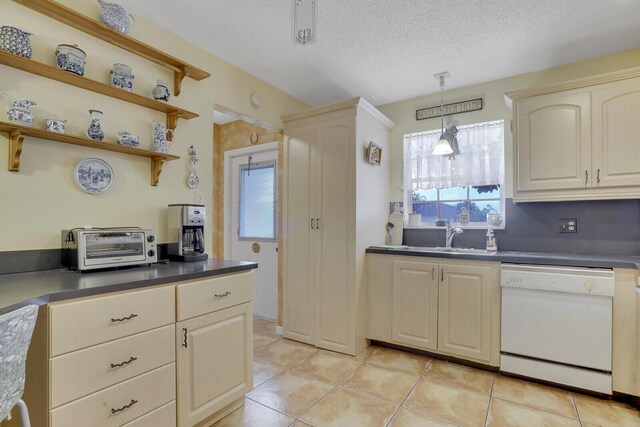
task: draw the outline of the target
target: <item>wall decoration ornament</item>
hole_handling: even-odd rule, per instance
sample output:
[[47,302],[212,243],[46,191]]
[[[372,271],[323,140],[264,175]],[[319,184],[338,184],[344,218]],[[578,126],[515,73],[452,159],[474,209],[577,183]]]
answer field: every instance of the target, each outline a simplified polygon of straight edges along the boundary
[[192,189],[198,188],[199,183],[199,179],[196,172],[196,164],[198,160],[196,151],[193,145],[191,145],[188,150],[188,154],[191,158],[191,172],[187,178],[187,186]]
[[87,158],[80,161],[76,166],[74,172],[74,177],[77,185],[86,192],[92,194],[100,194],[104,192],[113,184],[114,178],[114,172],[110,165],[104,160],[97,158]]
[[[459,102],[447,104],[442,107],[444,111],[443,115],[450,115],[474,111],[481,110],[483,109],[483,98],[478,98]],[[422,120],[441,116],[440,112],[441,108],[440,106],[434,106],[416,110],[416,120]]]
[[372,142],[370,142],[367,151],[367,158],[369,162],[370,163],[379,166],[381,165],[381,163],[382,147],[379,146]]

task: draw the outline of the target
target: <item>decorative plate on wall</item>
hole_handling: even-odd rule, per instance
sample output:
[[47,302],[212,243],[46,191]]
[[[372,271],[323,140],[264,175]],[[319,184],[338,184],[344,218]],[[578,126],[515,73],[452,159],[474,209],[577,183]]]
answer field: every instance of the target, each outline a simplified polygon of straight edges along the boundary
[[86,158],[77,164],[74,171],[74,178],[79,187],[91,194],[99,194],[104,192],[112,185],[114,178],[114,173],[112,168],[106,161],[96,158]]

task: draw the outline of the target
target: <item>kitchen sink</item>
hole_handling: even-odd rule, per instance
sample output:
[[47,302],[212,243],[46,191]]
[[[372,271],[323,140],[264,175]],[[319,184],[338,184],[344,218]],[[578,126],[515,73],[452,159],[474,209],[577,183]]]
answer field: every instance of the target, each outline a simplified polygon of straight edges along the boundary
[[400,250],[404,250],[416,252],[435,253],[445,253],[463,255],[474,255],[489,256],[493,256],[497,253],[494,251],[488,251],[484,249],[468,248],[457,248],[435,247],[413,247],[409,246]]

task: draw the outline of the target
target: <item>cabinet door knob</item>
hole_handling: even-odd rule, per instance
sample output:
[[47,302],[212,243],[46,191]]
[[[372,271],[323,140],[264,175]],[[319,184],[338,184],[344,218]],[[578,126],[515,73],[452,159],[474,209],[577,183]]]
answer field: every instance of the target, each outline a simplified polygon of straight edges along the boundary
[[137,358],[132,356],[129,360],[121,362],[122,363],[111,363],[110,366],[112,369],[115,368],[121,367],[129,364],[133,362],[134,361],[138,360]]
[[117,409],[111,408],[111,414],[115,414],[119,412],[121,412],[131,407],[137,403],[138,403],[138,401],[134,399],[131,399],[131,401],[129,404],[125,405],[122,407]]
[[133,312],[131,315],[120,318],[111,318],[111,322],[115,323],[133,319],[134,318],[139,316]]

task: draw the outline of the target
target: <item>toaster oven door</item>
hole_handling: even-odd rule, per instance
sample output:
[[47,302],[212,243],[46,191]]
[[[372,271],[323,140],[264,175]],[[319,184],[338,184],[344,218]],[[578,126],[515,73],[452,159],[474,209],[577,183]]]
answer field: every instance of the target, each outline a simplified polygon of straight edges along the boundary
[[145,249],[145,234],[141,231],[134,231],[112,232],[107,232],[85,233],[82,240],[84,248],[84,266],[95,266],[124,265],[131,263],[144,262],[146,258]]

